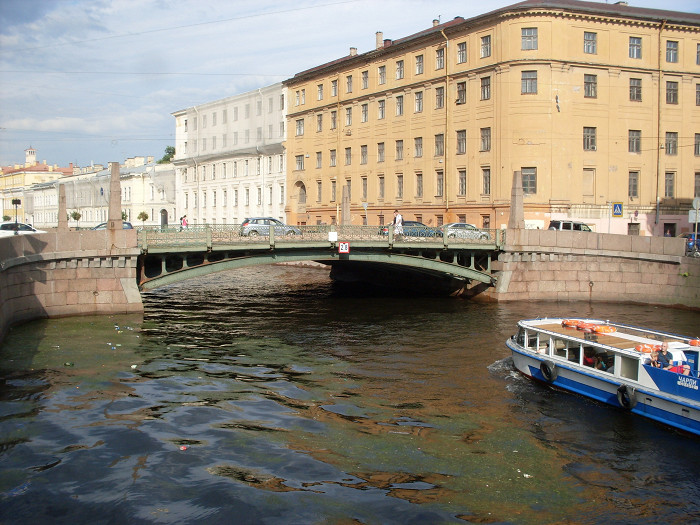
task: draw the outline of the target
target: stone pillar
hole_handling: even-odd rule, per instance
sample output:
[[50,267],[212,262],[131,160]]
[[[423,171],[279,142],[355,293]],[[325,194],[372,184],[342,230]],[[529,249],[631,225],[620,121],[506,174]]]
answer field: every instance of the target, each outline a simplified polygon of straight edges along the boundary
[[119,162],[111,162],[109,165],[111,170],[110,187],[110,193],[107,230],[122,230],[121,197]]
[[508,229],[525,229],[524,217],[523,196],[522,180],[521,171],[513,171],[513,180],[511,192],[511,207],[508,225]]
[[67,212],[66,199],[65,184],[58,184],[58,231],[63,232],[68,231],[68,219]]

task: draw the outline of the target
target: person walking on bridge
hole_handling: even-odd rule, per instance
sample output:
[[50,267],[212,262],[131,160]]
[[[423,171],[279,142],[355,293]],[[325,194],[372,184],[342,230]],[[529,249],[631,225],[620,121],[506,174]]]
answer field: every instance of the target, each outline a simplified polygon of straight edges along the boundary
[[395,209],[394,214],[394,222],[393,220],[394,228],[394,236],[403,236],[404,233],[403,228],[403,218],[399,211]]

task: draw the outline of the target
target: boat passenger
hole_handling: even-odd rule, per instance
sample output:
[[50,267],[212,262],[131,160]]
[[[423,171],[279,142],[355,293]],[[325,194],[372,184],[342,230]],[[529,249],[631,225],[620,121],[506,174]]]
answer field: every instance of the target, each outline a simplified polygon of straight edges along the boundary
[[677,365],[669,367],[668,370],[676,373],[686,375],[690,375],[690,366],[687,364],[683,364],[681,365]]
[[654,367],[659,367],[658,358],[657,360],[658,352],[654,350],[654,351],[651,352],[649,362],[645,364],[648,364]]
[[594,367],[597,363],[597,359],[594,352],[592,348],[584,348],[584,352],[583,363],[586,366]]
[[666,369],[673,365],[672,364],[673,356],[668,350],[668,342],[662,342],[661,349],[658,353],[656,358],[658,363],[658,367]]

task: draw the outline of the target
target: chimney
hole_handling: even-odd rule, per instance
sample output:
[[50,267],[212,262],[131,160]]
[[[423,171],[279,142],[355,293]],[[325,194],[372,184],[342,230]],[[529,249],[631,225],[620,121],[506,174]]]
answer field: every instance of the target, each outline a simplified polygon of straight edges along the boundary
[[356,56],[357,54],[357,48],[355,47],[350,47],[350,56]]
[[391,46],[392,42],[392,40],[390,39],[384,39],[383,43],[383,47],[386,47],[384,48]]
[[433,19],[432,23],[433,27],[434,27],[438,26],[440,22],[439,19]]
[[383,46],[384,41],[383,38],[383,32],[378,32],[380,31],[376,32],[376,49],[381,49]]

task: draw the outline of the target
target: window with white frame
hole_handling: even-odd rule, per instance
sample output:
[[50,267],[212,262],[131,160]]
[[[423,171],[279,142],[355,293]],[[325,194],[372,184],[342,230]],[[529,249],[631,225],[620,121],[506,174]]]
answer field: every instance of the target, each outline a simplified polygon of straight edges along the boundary
[[666,104],[678,104],[678,82],[674,81],[666,81]]
[[458,189],[457,194],[460,196],[466,196],[467,177],[466,173],[466,169],[459,169],[458,172]]
[[337,128],[337,111],[333,109],[330,113],[330,129],[333,130]]
[[671,63],[677,63],[678,61],[679,41],[674,41],[668,40],[666,43],[666,62]]
[[491,56],[491,38],[490,34],[485,36],[481,37],[481,43],[480,54],[481,58],[486,58]]
[[521,94],[537,94],[537,71],[521,71]]
[[416,197],[418,198],[422,198],[423,196],[423,177],[422,173],[416,173],[415,178],[416,176],[416,182],[415,186],[416,192]]
[[491,184],[491,171],[489,167],[482,167],[482,195],[490,195],[491,191],[490,192]]
[[419,113],[423,111],[423,92],[421,91],[417,91],[414,96],[415,96],[415,113]]
[[536,194],[537,190],[537,172],[536,168],[532,167],[522,167],[521,170],[521,175],[523,191],[524,195],[532,194]]
[[465,104],[466,102],[466,81],[462,81],[464,82],[458,82],[457,85],[457,96],[456,103],[459,104]]
[[379,100],[378,103],[378,119],[380,120],[384,119],[386,114],[385,111],[386,101],[384,100]]
[[362,89],[368,89],[369,85],[369,72],[366,70],[361,72],[361,79]]
[[297,119],[296,122],[296,136],[300,136],[304,135],[304,120],[303,118],[301,119]]
[[403,148],[404,150],[403,144],[404,146],[403,140],[396,140],[396,153],[395,160],[403,160]]
[[596,141],[597,129],[594,127],[583,127],[583,147],[584,151],[596,151]]
[[628,171],[628,198],[636,198],[640,195],[638,193],[639,183],[639,171]]
[[353,89],[353,76],[351,75],[347,75],[346,78],[346,93],[352,93]]
[[317,132],[322,132],[323,128],[323,114],[317,114]]
[[435,89],[436,99],[435,105],[436,109],[440,109],[444,107],[444,87],[440,86]]
[[466,42],[462,42],[457,44],[457,63],[466,63],[467,61],[467,46]]
[[584,97],[589,98],[597,98],[597,75],[589,74],[584,74]]
[[628,130],[628,152],[633,153],[641,153],[641,130]]
[[444,134],[436,134],[434,138],[435,148],[435,156],[443,156],[444,154]]
[[396,63],[396,79],[399,80],[404,78],[404,60],[398,60]]
[[481,96],[481,100],[489,100],[490,98],[490,77],[486,76],[488,77],[483,77],[480,79],[481,85],[481,90],[480,88]]
[[385,146],[384,142],[381,142],[377,144],[377,162],[384,162],[385,160]]
[[436,70],[443,69],[445,66],[444,57],[445,59],[445,48],[440,48],[436,50],[435,64],[435,68]]
[[461,154],[466,154],[466,130],[456,130],[456,154],[463,155]]
[[414,157],[415,157],[419,158],[423,156],[423,141],[422,137],[415,137],[414,140]]
[[641,37],[629,37],[629,58],[638,59],[642,59],[642,41]]
[[397,192],[397,196],[396,194],[397,199],[402,199],[403,197],[403,174],[398,174],[396,175],[397,185],[396,184]]
[[323,84],[319,84],[317,87],[317,100],[321,101],[322,99],[323,101]]
[[295,156],[296,166],[296,170],[304,170],[304,155],[297,155]]
[[584,54],[597,54],[597,33],[593,32],[584,32]]
[[436,172],[435,197],[442,197],[444,194],[444,173],[441,169]]
[[351,126],[352,124],[352,107],[348,107],[346,108],[345,109],[345,125],[347,126]]
[[404,97],[401,95],[397,95],[395,101],[396,99],[396,116],[402,116],[404,112]]
[[366,145],[361,145],[361,155],[360,164],[364,164],[363,165],[367,164],[368,160],[368,146]]
[[521,28],[521,50],[538,50],[538,29],[530,27],[531,28]]
[[345,150],[345,165],[351,165],[352,161],[352,148],[350,147],[346,147]]
[[480,128],[480,151],[485,152],[491,150],[491,127]]
[[361,105],[361,122],[365,123],[366,122],[368,121],[368,103],[365,103]]
[[666,132],[665,137],[665,149],[666,155],[678,155],[678,132]]
[[418,75],[423,74],[424,70],[424,58],[422,54],[421,55],[417,55],[415,58],[415,71],[416,75]]
[[335,167],[336,165],[336,151],[335,149],[331,149],[329,153],[330,153],[329,157],[330,159],[329,166],[331,167]]
[[338,80],[336,79],[331,81],[331,95],[332,97],[336,97],[338,94]]
[[320,152],[316,152],[316,167],[317,169],[321,169],[322,167],[322,152],[318,151]]
[[629,85],[630,101],[642,101],[642,78],[630,78]]
[[669,198],[675,198],[675,172],[665,172],[664,195],[664,197]]
[[382,85],[386,83],[386,67],[387,66],[383,65],[378,67],[378,84]]

